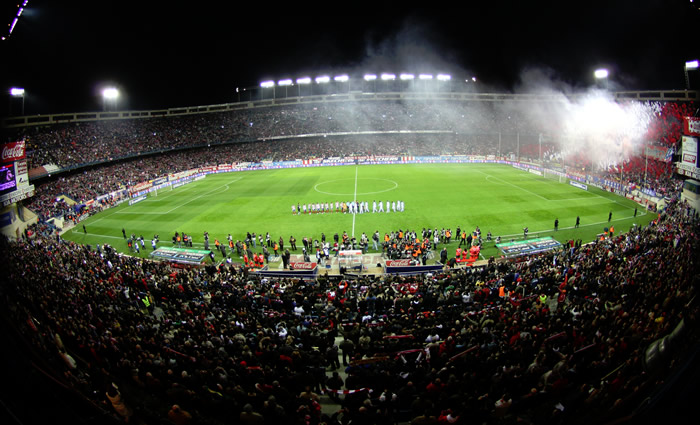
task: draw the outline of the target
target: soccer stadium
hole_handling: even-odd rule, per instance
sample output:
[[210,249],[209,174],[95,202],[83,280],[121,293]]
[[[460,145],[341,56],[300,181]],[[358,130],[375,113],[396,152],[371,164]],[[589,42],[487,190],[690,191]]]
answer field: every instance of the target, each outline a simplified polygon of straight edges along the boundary
[[304,94],[300,85],[261,84],[255,93],[231,103],[142,110],[103,107],[102,111],[7,116],[3,119],[2,216],[4,374],[2,423],[39,423],[51,418],[65,423],[212,424],[625,424],[687,421],[698,378],[698,274],[700,187],[698,92],[691,90],[614,91],[599,87],[572,92],[502,93],[412,84],[407,73],[382,91],[365,75],[363,89]]

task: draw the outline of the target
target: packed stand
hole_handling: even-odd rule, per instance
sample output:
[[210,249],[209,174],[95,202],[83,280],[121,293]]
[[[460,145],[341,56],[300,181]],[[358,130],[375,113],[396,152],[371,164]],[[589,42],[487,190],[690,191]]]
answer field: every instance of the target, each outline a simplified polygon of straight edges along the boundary
[[[629,233],[584,245],[575,242],[558,252],[522,258],[519,262],[492,262],[482,267],[444,270],[436,275],[363,277],[356,279],[332,279],[324,274],[314,281],[262,278],[224,263],[218,267],[175,269],[166,264],[120,255],[108,246],[85,247],[39,232],[14,242],[2,241],[9,269],[2,290],[18,327],[70,385],[120,418],[146,422],[159,418],[217,424],[239,419],[243,422],[310,424],[385,423],[406,422],[567,424],[597,422],[629,413],[649,395],[660,377],[643,367],[644,352],[651,342],[673,331],[683,319],[690,331],[685,340],[689,344],[697,340],[697,305],[687,303],[697,295],[698,216],[684,204],[674,200],[654,223]],[[335,414],[322,413],[319,397],[325,391],[341,406]],[[341,354],[348,375],[344,382],[337,380]]]
[[542,132],[523,114],[509,108],[497,108],[486,103],[438,102],[434,103],[416,102],[374,102],[320,103],[316,105],[304,105],[248,109],[222,113],[213,113],[162,118],[111,120],[73,123],[31,127],[10,131],[6,140],[26,140],[29,169],[55,163],[61,169],[119,159],[146,153],[225,143],[304,135],[363,132],[412,131],[438,131],[480,135],[501,132],[508,134]]

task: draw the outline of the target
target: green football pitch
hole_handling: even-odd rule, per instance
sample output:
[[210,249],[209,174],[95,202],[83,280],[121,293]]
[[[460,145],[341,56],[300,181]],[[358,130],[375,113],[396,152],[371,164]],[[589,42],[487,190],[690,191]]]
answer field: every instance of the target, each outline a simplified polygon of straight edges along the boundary
[[[63,238],[85,244],[108,244],[122,252],[129,251],[121,231],[145,237],[146,245],[139,255],[145,258],[151,250],[150,241],[154,234],[161,236],[159,246],[171,247],[174,232],[183,232],[193,236],[195,249],[203,247],[203,232],[209,232],[212,248],[215,238],[225,244],[229,232],[234,240],[244,240],[247,232],[265,235],[268,231],[274,241],[283,238],[286,248],[291,235],[295,236],[300,251],[303,237],[320,240],[322,231],[331,242],[333,233],[355,235],[358,240],[363,232],[369,237],[377,230],[383,235],[397,230],[421,232],[423,228],[451,229],[454,234],[457,227],[471,231],[479,225],[485,242],[487,231],[504,241],[522,240],[524,226],[529,228],[528,238],[551,236],[562,242],[574,239],[589,242],[612,224],[618,233],[628,231],[633,224],[645,225],[655,217],[632,201],[590,186],[588,191],[576,188],[557,178],[542,177],[504,165],[491,164],[402,164],[398,165],[357,165],[247,171],[208,175],[203,179],[175,189],[168,188],[149,194],[147,199],[133,205],[126,203],[93,216],[83,222],[86,231],[79,225],[64,234]],[[292,205],[315,203],[353,201],[368,201],[370,212],[362,214],[325,213],[292,215]],[[403,201],[404,212],[371,213],[374,200],[381,202]],[[499,254],[493,243],[484,242],[483,258]],[[454,236],[448,250],[452,257],[458,242]],[[574,228],[576,216],[580,216],[580,228]],[[554,230],[554,220],[559,219],[559,230]]]

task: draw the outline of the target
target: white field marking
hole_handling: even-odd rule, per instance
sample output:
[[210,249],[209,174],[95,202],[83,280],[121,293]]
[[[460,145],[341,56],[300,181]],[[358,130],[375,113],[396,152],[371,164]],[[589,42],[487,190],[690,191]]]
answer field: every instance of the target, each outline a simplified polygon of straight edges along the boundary
[[119,239],[124,239],[123,237],[107,235],[97,234],[92,233],[88,232],[89,233],[85,233],[78,231],[77,232],[77,228],[74,228],[70,230],[72,231],[70,232],[81,235],[86,235],[98,237],[102,238]]
[[208,195],[222,188],[225,188],[224,192],[229,189],[229,184],[236,182],[242,179],[244,177],[240,177],[220,186],[215,188],[198,196],[176,206],[165,212],[142,212],[120,211],[116,214],[126,214],[149,215],[163,215],[168,214],[183,206],[188,204],[200,198]]
[[[555,234],[559,232],[552,229],[537,231],[528,231],[529,238],[532,233],[532,238],[537,237],[533,235],[537,235],[547,233]],[[583,227],[598,226],[602,224],[608,223],[608,221],[603,221],[582,225],[580,225],[579,228]],[[503,238],[522,237],[523,232],[517,234],[503,235],[499,235]],[[629,217],[614,219],[610,222],[622,221],[634,218],[633,215]],[[568,227],[559,227],[560,230],[567,230],[574,229],[575,227],[573,226]],[[495,236],[492,241],[495,240]]]
[[511,183],[499,178],[499,177],[492,176],[479,170],[475,170],[478,172],[487,176],[487,178],[490,177],[499,180],[504,183],[531,194],[541,199],[546,201],[550,201],[550,200],[538,194]]
[[[379,191],[358,193],[357,194],[356,189],[354,195],[369,195],[382,193],[390,191],[395,189],[399,186],[397,182],[389,179],[375,178],[363,178],[363,180],[381,180],[393,183],[393,187]],[[326,192],[318,189],[318,187],[328,183],[331,183],[351,179],[338,179],[334,180],[331,180],[318,183],[314,186],[314,190],[319,193],[328,195],[337,196],[346,196],[354,194],[352,193],[344,193]],[[357,181],[354,182],[357,183]]]
[[[119,212],[120,211],[113,211],[110,213],[105,215],[90,223],[91,225],[99,222]],[[116,208],[118,207],[114,207],[112,208]]]
[[[357,197],[357,192],[358,172],[358,166],[356,166],[355,178],[355,182],[353,198],[353,202],[355,202]],[[353,214],[352,231],[351,236],[355,237],[354,236],[355,226],[355,219],[356,214]]]
[[[158,202],[162,200],[166,200],[168,198],[186,190],[189,190],[197,186],[196,185],[190,184],[189,184],[182,187],[172,189],[169,191],[170,193],[162,196],[152,197],[150,197],[143,202]],[[165,191],[161,189],[161,192]],[[159,199],[154,199],[157,198]]]
[[[635,208],[622,204],[618,200],[614,199],[610,199],[596,193],[588,191],[593,195],[601,198],[607,201],[615,203],[627,209],[633,210]],[[536,181],[542,181],[542,179],[530,173],[526,173],[529,174],[525,177],[531,180]],[[549,184],[550,183],[556,184],[557,182],[550,179],[544,179],[545,182]],[[646,211],[642,214],[645,215]],[[559,199],[555,201],[560,201]],[[618,196],[620,195],[615,194]]]

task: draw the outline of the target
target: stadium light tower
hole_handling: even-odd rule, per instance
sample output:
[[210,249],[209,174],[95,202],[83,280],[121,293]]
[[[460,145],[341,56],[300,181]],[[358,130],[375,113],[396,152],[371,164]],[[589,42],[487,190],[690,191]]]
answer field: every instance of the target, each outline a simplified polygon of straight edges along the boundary
[[697,70],[699,66],[699,61],[697,60],[691,60],[693,61],[689,61],[685,62],[685,65],[684,70],[685,76],[686,90],[690,90],[690,82],[689,78],[688,71],[693,70]]
[[[317,76],[314,80],[316,84],[320,86],[325,84],[326,86],[331,80],[330,76],[324,75],[321,76]],[[317,92],[318,93],[323,94],[327,94],[328,90],[327,88],[319,88]]]
[[287,98],[288,91],[288,87],[292,85],[293,83],[294,82],[290,79],[286,79],[282,80],[279,80],[277,84],[285,88],[285,98]]
[[395,81],[396,77],[396,75],[391,73],[383,73],[379,76],[381,80],[386,82],[386,90],[389,91],[389,83]]
[[427,87],[428,81],[432,81],[433,79],[433,75],[431,74],[419,74],[418,79],[420,80],[418,81],[423,81],[423,91],[427,91]]
[[376,85],[377,75],[373,74],[367,74],[363,77],[366,82],[372,82],[374,87],[373,92],[377,93],[376,92]]
[[438,74],[437,76],[438,84],[437,88],[439,93],[440,89],[440,82],[444,82],[446,83],[450,81],[451,80],[451,76],[447,74]]
[[103,103],[103,110],[107,110],[110,103],[113,105],[113,109],[116,110],[117,108],[117,100],[119,97],[119,90],[113,87],[110,87],[103,89],[102,93]]
[[606,69],[598,69],[594,71],[594,76],[596,80],[601,81],[607,91],[608,87],[608,83],[609,71]]
[[344,75],[338,75],[333,78],[333,80],[337,83],[341,84],[343,83],[347,83],[347,88],[348,94],[350,91],[350,79],[348,75],[346,74],[342,74]]
[[264,81],[260,83],[261,91],[261,101],[264,97],[264,89],[268,88],[272,88],[272,92],[273,96],[272,97],[274,101],[275,97],[275,85],[274,81]]
[[296,83],[299,87],[299,97],[301,97],[302,96],[301,91],[301,87],[304,85],[310,85],[311,81],[311,78],[309,77],[301,77],[303,78],[298,78],[296,81]]
[[24,107],[25,93],[25,89],[23,88],[18,88],[14,87],[10,89],[10,93],[12,97],[16,98],[20,97],[22,99],[21,102],[21,114],[23,117],[24,113]]

